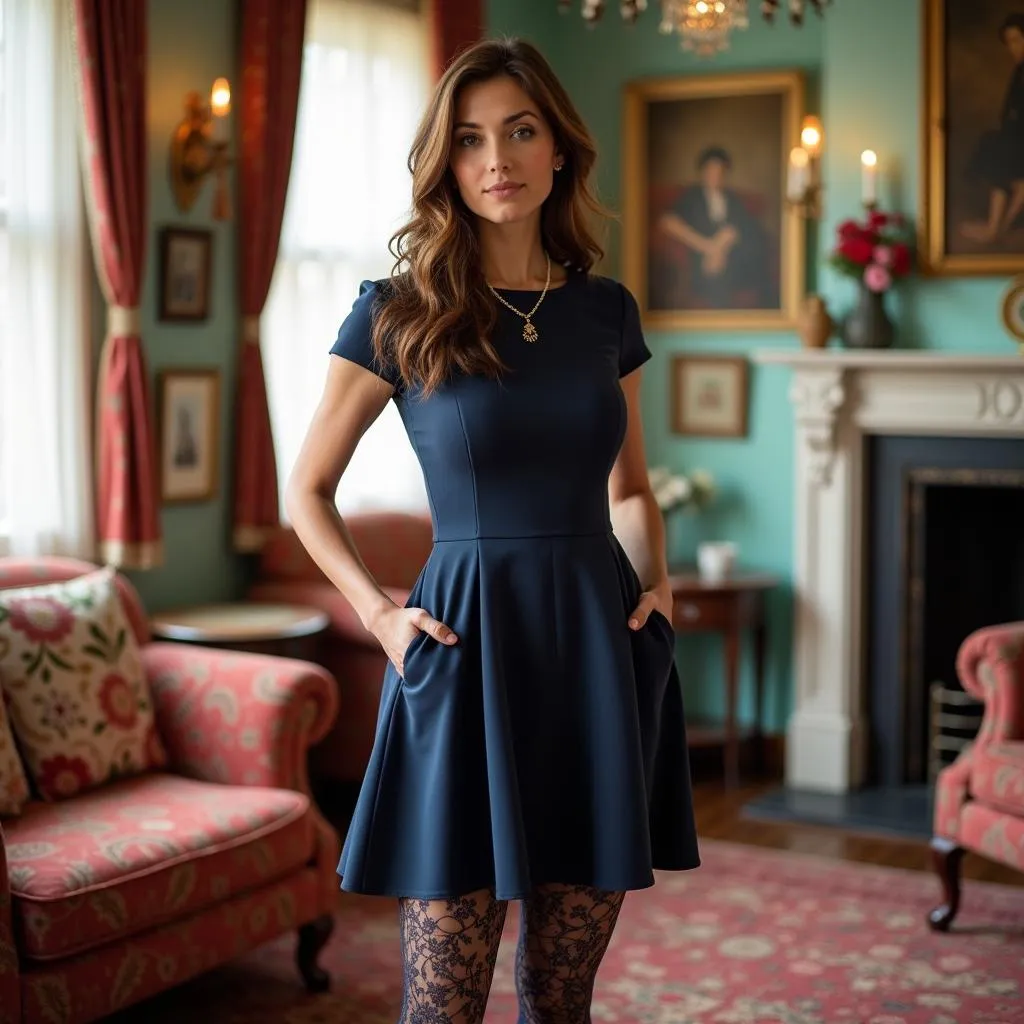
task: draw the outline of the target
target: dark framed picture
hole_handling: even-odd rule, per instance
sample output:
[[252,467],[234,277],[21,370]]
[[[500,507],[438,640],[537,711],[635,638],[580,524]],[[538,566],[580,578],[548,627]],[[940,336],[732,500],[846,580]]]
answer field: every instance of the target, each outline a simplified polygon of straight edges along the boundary
[[924,0],[925,26],[925,111],[923,175],[924,216],[922,222],[921,263],[932,274],[1013,274],[1024,270],[1024,5],[1018,0]]
[[215,496],[218,484],[218,448],[220,405],[220,373],[215,368],[166,370],[158,373],[159,431],[161,498],[164,503],[192,502],[210,500]]
[[208,318],[210,302],[212,231],[207,230],[165,227],[160,232],[159,299],[158,317],[162,321],[200,321]]
[[785,329],[795,326],[804,285],[804,229],[799,213],[785,203],[785,176],[790,150],[798,143],[805,91],[803,74],[795,69],[769,72],[660,78],[632,82],[625,93],[623,173],[624,276],[640,305],[646,326],[665,329]]
[[733,356],[677,355],[672,358],[671,385],[671,429],[676,434],[710,437],[746,437],[748,430],[748,364],[745,357]]

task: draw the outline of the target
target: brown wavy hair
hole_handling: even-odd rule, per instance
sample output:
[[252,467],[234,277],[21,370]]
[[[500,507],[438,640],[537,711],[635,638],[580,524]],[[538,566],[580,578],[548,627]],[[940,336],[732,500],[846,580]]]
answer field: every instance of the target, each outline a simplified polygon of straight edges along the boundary
[[588,272],[604,253],[587,224],[594,217],[614,216],[597,199],[588,181],[596,160],[596,145],[564,87],[538,49],[520,38],[482,40],[459,53],[438,81],[416,133],[407,161],[412,177],[412,218],[390,238],[389,250],[396,259],[385,295],[374,320],[373,343],[378,358],[394,366],[406,384],[419,383],[427,395],[457,371],[497,378],[506,368],[490,340],[498,320],[497,303],[486,285],[474,215],[461,198],[449,161],[456,105],[462,88],[504,75],[514,79],[535,103],[553,133],[556,150],[565,161],[541,210],[541,242],[553,261]]

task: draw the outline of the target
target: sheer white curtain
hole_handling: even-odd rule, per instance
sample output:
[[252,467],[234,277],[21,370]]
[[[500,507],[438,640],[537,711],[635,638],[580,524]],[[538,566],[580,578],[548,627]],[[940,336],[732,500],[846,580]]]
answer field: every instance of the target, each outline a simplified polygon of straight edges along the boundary
[[[427,95],[429,79],[427,30],[423,16],[384,4],[341,0],[311,0],[308,17],[294,154],[277,268],[261,323],[269,404],[282,492],[323,387],[332,341],[356,297],[360,280],[388,277],[393,261],[386,248],[389,237],[408,215],[412,183],[406,164],[410,142]],[[393,401],[362,439],[338,490],[338,508],[343,512],[381,508],[426,510],[427,503],[422,474]]]
[[7,307],[0,319],[0,477],[6,515],[0,546],[10,554],[66,554],[92,558],[94,551],[91,479],[85,270],[87,255],[77,152],[77,109],[70,55],[69,6],[64,0],[2,0],[4,113],[0,153],[6,197],[6,229],[8,249]]

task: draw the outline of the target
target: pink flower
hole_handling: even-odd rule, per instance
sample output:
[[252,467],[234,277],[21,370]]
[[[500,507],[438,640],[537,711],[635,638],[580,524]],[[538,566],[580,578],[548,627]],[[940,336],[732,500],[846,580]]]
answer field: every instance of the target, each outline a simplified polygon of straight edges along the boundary
[[888,270],[883,266],[876,263],[869,264],[864,272],[863,279],[865,284],[872,292],[884,292],[889,288],[892,282],[892,277]]
[[883,267],[888,268],[892,266],[894,257],[892,247],[885,245],[880,245],[875,248],[873,255],[873,261]]
[[53,598],[44,596],[18,599],[12,599],[9,605],[11,627],[21,632],[31,641],[42,643],[54,643],[61,640],[71,632],[75,621],[72,612]]

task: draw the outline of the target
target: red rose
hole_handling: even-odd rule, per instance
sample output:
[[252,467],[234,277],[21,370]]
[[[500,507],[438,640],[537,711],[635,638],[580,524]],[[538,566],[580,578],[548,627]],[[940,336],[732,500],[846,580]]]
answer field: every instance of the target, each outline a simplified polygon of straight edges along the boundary
[[837,231],[838,237],[843,240],[860,236],[863,229],[856,221],[849,219],[839,224]]
[[875,246],[868,237],[861,236],[847,238],[839,245],[838,250],[841,256],[858,265],[866,265],[871,261]]
[[69,609],[51,597],[32,597],[23,599],[12,599],[9,606],[11,626],[28,637],[31,641],[39,643],[53,643],[62,639],[71,632],[74,624],[74,617]]
[[114,672],[105,677],[102,683],[98,698],[108,722],[113,725],[125,730],[131,729],[135,725],[138,715],[138,703],[127,681],[121,676]]
[[890,217],[883,212],[875,210],[869,213],[868,222],[869,229],[876,231],[887,226],[890,222]]
[[41,762],[38,785],[41,792],[53,799],[60,799],[71,796],[83,789],[90,787],[93,783],[89,767],[83,759],[76,757],[68,757],[64,755],[57,755]]
[[909,272],[911,265],[911,257],[909,247],[904,243],[897,243],[892,246],[892,272],[897,276],[904,276]]

